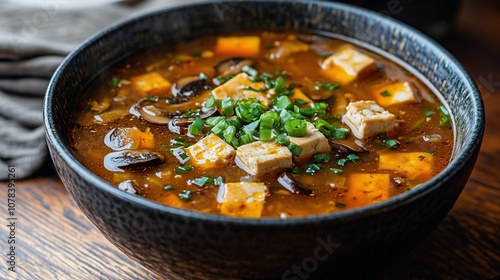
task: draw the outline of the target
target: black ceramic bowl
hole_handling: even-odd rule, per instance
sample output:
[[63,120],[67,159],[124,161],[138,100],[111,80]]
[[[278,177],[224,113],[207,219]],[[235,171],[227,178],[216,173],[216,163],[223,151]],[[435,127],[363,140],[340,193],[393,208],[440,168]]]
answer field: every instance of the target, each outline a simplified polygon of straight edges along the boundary
[[[81,209],[109,241],[130,257],[150,269],[174,279],[279,279],[342,278],[381,267],[410,250],[436,227],[449,211],[461,192],[473,168],[481,142],[484,128],[484,113],[480,93],[467,73],[452,56],[437,44],[413,29],[392,20],[364,10],[345,5],[326,2],[302,1],[210,1],[205,3],[189,4],[148,14],[111,27],[94,36],[67,57],[54,75],[46,96],[44,112],[47,137],[52,158],[64,184]],[[69,145],[68,132],[72,124],[71,115],[76,109],[81,96],[87,84],[108,66],[133,53],[162,44],[189,40],[203,35],[257,29],[289,29],[336,34],[375,50],[411,67],[442,93],[454,116],[456,131],[453,159],[448,167],[436,177],[412,191],[371,206],[332,214],[290,219],[246,219],[204,214],[165,206],[146,199],[123,192],[96,176],[77,161]]]

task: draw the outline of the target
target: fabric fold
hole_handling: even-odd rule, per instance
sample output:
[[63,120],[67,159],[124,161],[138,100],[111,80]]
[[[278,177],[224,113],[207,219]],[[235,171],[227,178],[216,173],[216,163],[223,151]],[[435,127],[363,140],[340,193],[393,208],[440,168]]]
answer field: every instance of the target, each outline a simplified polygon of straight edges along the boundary
[[[133,16],[162,7],[170,6],[175,3],[185,3],[186,1],[161,0],[124,2],[120,4],[111,4],[89,8],[69,9],[62,7],[58,0],[39,1],[35,7],[28,7],[10,3],[0,2],[0,170],[7,170],[7,165],[14,165],[16,169],[16,179],[28,177],[41,167],[46,160],[48,155],[43,126],[42,111],[43,98],[51,76],[65,57],[69,53],[88,38],[100,30],[109,25]],[[0,180],[6,180],[8,172],[0,172]]]

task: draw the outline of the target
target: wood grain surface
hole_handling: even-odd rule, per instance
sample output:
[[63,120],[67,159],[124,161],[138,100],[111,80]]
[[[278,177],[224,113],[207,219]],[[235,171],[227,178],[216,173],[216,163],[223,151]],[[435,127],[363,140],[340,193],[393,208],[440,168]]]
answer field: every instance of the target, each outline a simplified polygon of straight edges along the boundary
[[[469,71],[479,86],[485,103],[487,123],[485,136],[476,166],[462,194],[449,214],[435,231],[413,251],[395,263],[373,275],[373,279],[401,279],[416,280],[447,279],[451,280],[472,279],[499,279],[500,275],[500,66],[500,29],[498,25],[490,26],[491,22],[500,22],[500,9],[495,1],[484,1],[478,6],[477,2],[469,0],[462,3],[453,33],[440,41]],[[162,279],[128,258],[106,240],[80,211],[70,197],[49,163],[30,179],[16,182],[17,189],[16,198],[16,273],[8,272],[7,255],[9,251],[7,240],[10,231],[7,226],[7,184],[3,181],[0,187],[0,216],[2,220],[0,228],[0,279]],[[483,19],[481,24],[476,21],[479,17]]]

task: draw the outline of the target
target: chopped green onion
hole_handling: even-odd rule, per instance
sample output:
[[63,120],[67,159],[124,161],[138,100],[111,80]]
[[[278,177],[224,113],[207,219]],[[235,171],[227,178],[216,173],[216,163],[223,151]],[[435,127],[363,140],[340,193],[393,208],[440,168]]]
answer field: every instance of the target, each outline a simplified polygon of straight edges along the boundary
[[350,161],[355,163],[359,158],[356,154],[348,154],[346,158],[339,159],[338,162],[337,162],[339,166],[343,166],[348,162]]
[[230,116],[234,115],[234,110],[231,98],[225,98],[222,102],[221,104],[222,110],[223,115],[227,117]]
[[389,91],[386,90],[382,92],[381,91],[380,95],[386,97],[391,96],[391,93],[390,95]]
[[181,194],[180,192],[178,195],[181,200],[187,201],[189,199],[191,192],[188,190],[183,190]]
[[111,85],[114,87],[118,86],[119,82],[120,84],[121,79],[117,77],[113,77],[111,80]]
[[388,138],[386,134],[385,133],[381,133],[377,135],[377,139],[382,140],[387,139]]
[[329,90],[333,90],[341,86],[337,83],[316,83],[315,88],[318,89],[324,88],[325,89]]
[[158,98],[156,97],[147,97],[141,100],[151,102],[157,102],[158,100]]
[[275,45],[269,44],[270,45],[265,45],[265,49],[269,50],[275,48]]
[[330,159],[331,158],[330,154],[324,153],[319,153],[314,156],[314,161],[317,163],[327,163]]
[[382,142],[388,147],[391,149],[395,149],[399,147],[400,145],[401,144],[397,141],[393,139],[384,139]]
[[191,146],[187,143],[185,143],[181,137],[179,137],[173,140],[171,140],[171,146],[178,146],[187,147]]
[[185,164],[183,164],[175,168],[175,171],[181,173],[187,173],[185,172],[189,171],[193,169],[193,166]]
[[360,158],[355,154],[348,154],[346,158],[351,161],[355,162],[355,160],[359,160]]
[[299,112],[301,113],[299,114],[305,115],[303,116],[309,117],[313,116],[316,112],[316,110],[312,108],[300,108]]
[[232,142],[234,137],[236,133],[236,127],[234,126],[228,126],[226,130],[224,132],[223,136],[227,143],[231,143]]
[[222,186],[220,185],[224,184],[224,177],[220,176],[214,179],[214,185],[218,186]]
[[225,118],[222,116],[216,116],[214,117],[210,117],[205,120],[205,124],[208,126],[212,127],[216,125],[220,122],[224,120]]
[[213,179],[207,176],[201,176],[203,177],[196,178],[191,181],[194,184],[200,187],[204,187],[205,185],[213,183]]
[[280,113],[279,117],[282,121],[284,123],[289,120],[294,118],[294,117],[290,112],[286,110],[282,110]]
[[423,155],[419,155],[418,157],[420,160],[424,160],[425,158],[425,156]]
[[288,96],[280,96],[277,98],[276,107],[281,110],[286,109],[290,109],[293,107],[293,103],[292,102]]
[[294,167],[287,170],[287,171],[293,174],[300,174],[300,169],[298,167]]
[[244,72],[250,76],[253,77],[257,77],[258,73],[258,71],[251,67],[247,65],[246,65],[242,67],[242,72]]
[[290,143],[287,147],[293,155],[298,156],[296,157],[300,156],[301,152],[302,152],[302,148],[299,146],[293,143]]
[[252,134],[245,134],[240,136],[240,141],[242,144],[246,144],[250,143],[254,141],[253,136]]
[[293,119],[289,119],[291,120],[286,121],[284,127],[286,132],[289,136],[296,137],[303,137],[307,135],[307,124],[306,120]]
[[272,130],[274,123],[274,119],[269,117],[264,117],[266,118],[261,118],[260,123],[259,140],[264,141],[270,141],[272,137]]
[[426,149],[428,150],[423,151],[425,152],[432,155],[434,154],[434,151],[432,150]]
[[349,133],[349,129],[347,128],[339,127],[341,128],[335,128],[334,131],[334,137],[337,139],[346,139],[348,137]]
[[171,154],[178,159],[181,164],[183,164],[189,160],[189,156],[187,155],[182,147],[177,147],[179,148],[174,148],[170,150]]
[[163,185],[163,190],[173,190],[174,189],[172,185],[165,185],[164,187]]
[[193,57],[197,57],[197,58],[201,57],[202,53],[201,51],[195,51],[197,52],[193,52],[192,55]]
[[438,110],[440,114],[440,126],[444,126],[449,125],[451,121],[451,117],[447,109],[443,106],[439,106],[438,109]]
[[283,89],[284,87],[285,89],[285,80],[282,76],[278,76],[280,77],[276,78],[274,88],[276,92],[277,93],[281,93]]
[[190,134],[195,135],[197,135],[202,129],[204,125],[204,121],[200,117],[196,117],[194,122],[191,125],[190,124],[188,129]]
[[205,108],[210,108],[216,106],[217,106],[216,100],[213,94],[211,94],[209,98],[207,100],[204,105]]
[[286,146],[290,144],[290,140],[289,140],[287,135],[283,133],[275,137],[274,142],[281,145]]
[[244,126],[243,127],[243,132],[246,134],[252,134],[256,130],[258,126],[259,128],[260,120],[256,120]]
[[300,99],[295,99],[294,102],[299,105],[304,105],[308,104],[308,102],[304,100]]
[[345,208],[347,205],[344,203],[336,201],[335,203],[335,207],[340,208]]
[[321,169],[321,165],[313,163],[312,163],[308,165],[305,171],[305,173],[311,175],[315,173]]
[[430,117],[433,113],[433,112],[427,109],[426,108],[423,112],[425,116]]
[[219,135],[219,136],[223,134],[224,130],[226,129],[228,125],[227,125],[226,121],[219,121],[211,130],[214,134]]
[[342,169],[336,168],[330,168],[330,172],[334,173],[335,174],[340,174],[344,171]]
[[244,88],[244,90],[248,90],[256,92],[264,92],[265,90],[265,88],[257,89],[254,88],[250,86],[248,86]]

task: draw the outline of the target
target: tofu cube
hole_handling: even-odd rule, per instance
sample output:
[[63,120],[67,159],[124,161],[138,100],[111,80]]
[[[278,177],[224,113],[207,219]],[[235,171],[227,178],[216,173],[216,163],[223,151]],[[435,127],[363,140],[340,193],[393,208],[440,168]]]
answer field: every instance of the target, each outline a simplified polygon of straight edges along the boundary
[[256,98],[263,104],[267,106],[269,103],[269,99],[267,95],[263,92],[258,92],[266,86],[263,82],[252,82],[249,76],[245,73],[240,73],[225,83],[212,90],[212,93],[215,98],[221,100],[229,97],[236,100],[239,99]]
[[258,141],[237,147],[235,162],[239,167],[248,173],[255,176],[260,176],[267,173],[293,167],[292,154],[288,149],[288,148],[273,142],[267,142]]
[[375,87],[372,91],[377,102],[379,104],[382,106],[389,106],[397,104],[401,104],[414,103],[418,102],[416,91],[411,86],[409,82],[399,82],[379,87]]
[[389,198],[391,184],[391,179],[389,174],[385,174],[377,173],[373,174],[367,173],[356,173],[348,177],[346,183],[347,191],[345,195],[348,206],[353,207],[361,206],[384,200]]
[[220,186],[217,197],[221,214],[231,216],[251,218],[257,218],[261,217],[267,190],[267,186],[262,183],[254,182],[238,182],[236,183],[227,183]]
[[308,159],[314,155],[320,153],[327,153],[331,152],[331,148],[327,139],[313,124],[308,122],[307,125],[307,135],[303,137],[289,137],[290,142],[302,148],[301,154],[297,158],[294,154],[294,159],[298,161],[304,161]]
[[388,171],[396,173],[402,177],[412,180],[429,180],[433,175],[434,156],[428,153],[416,152],[399,153],[397,152],[385,152],[379,154],[379,171]]
[[360,139],[364,139],[375,134],[388,132],[397,127],[396,116],[385,110],[374,101],[357,101],[355,102],[350,102],[346,109],[346,111],[342,118],[343,122],[348,125],[355,137]]
[[325,59],[322,63],[322,68],[325,75],[335,81],[341,84],[347,84],[360,77],[376,69],[376,63],[373,58],[358,51],[351,47],[347,47]]
[[164,94],[168,92],[171,87],[171,83],[157,72],[152,72],[130,78],[132,85],[132,89],[139,94],[143,96],[152,96]]
[[191,162],[195,165],[202,168],[212,168],[225,165],[233,161],[234,157],[236,153],[233,147],[228,144],[223,140],[214,134],[210,134],[193,145],[184,149],[190,158]]

